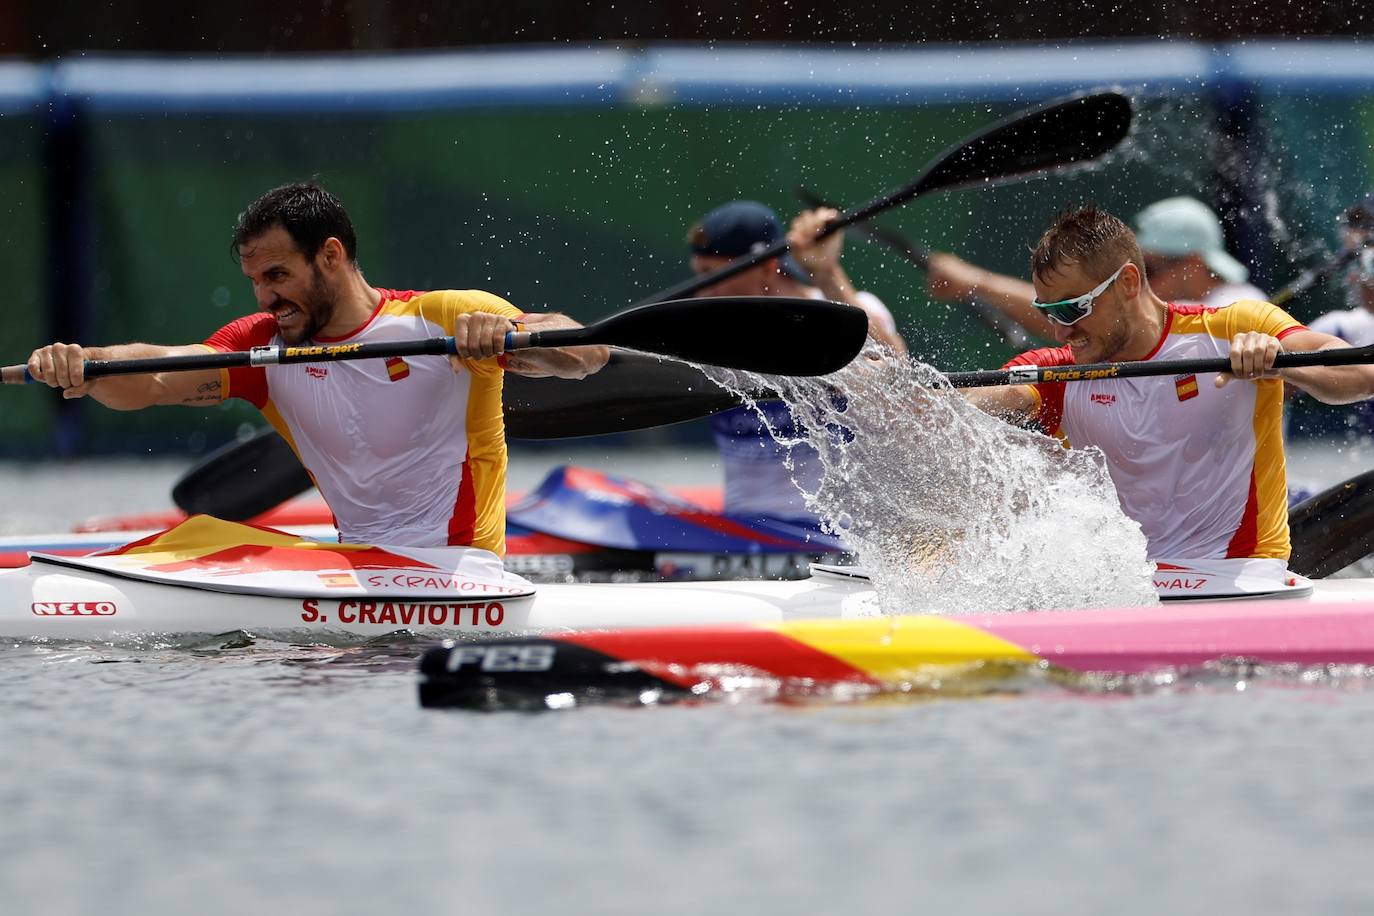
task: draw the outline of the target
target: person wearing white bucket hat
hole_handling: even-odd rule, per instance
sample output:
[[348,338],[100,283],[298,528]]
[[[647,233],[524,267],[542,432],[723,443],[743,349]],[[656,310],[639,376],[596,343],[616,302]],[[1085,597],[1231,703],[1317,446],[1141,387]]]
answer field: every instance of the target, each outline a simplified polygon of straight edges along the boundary
[[1195,198],[1180,196],[1161,200],[1145,208],[1135,218],[1138,243],[1145,258],[1146,272],[1152,289],[1166,301],[1198,303],[1210,307],[1219,307],[1244,299],[1265,301],[1265,293],[1247,282],[1249,269],[1226,251],[1220,220],[1210,208]]
[[[1134,221],[1150,289],[1163,300],[1177,304],[1219,307],[1241,300],[1268,300],[1265,292],[1248,283],[1249,270],[1225,250],[1221,223],[1213,211],[1195,198],[1180,196],[1161,200],[1138,212]],[[1054,340],[1055,327],[1031,305],[1036,293],[1028,281],[988,271],[949,253],[931,253],[927,275],[927,289],[936,300],[957,302],[977,299],[991,305],[1031,333],[1045,340]]]

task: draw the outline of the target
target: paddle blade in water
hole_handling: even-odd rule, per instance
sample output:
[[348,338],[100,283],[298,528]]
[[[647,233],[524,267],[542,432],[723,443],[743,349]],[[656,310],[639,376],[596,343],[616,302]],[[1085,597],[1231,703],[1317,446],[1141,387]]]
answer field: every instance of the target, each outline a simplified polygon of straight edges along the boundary
[[1368,471],[1332,487],[1289,508],[1291,554],[1288,565],[1292,571],[1311,578],[1324,578],[1367,556],[1374,548],[1374,471]]

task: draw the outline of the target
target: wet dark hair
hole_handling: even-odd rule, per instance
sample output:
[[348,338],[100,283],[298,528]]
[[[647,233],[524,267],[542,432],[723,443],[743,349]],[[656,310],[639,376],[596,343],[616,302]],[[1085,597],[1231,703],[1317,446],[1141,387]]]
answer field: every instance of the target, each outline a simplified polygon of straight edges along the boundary
[[1043,278],[1073,264],[1081,265],[1087,275],[1107,276],[1127,260],[1136,265],[1144,277],[1143,257],[1134,233],[1122,220],[1089,203],[1082,206],[1067,209],[1058,214],[1050,228],[1045,231],[1032,253],[1030,264],[1032,276]]
[[308,259],[313,259],[328,238],[335,237],[341,242],[349,260],[356,263],[356,235],[352,222],[340,201],[328,191],[315,183],[294,183],[275,188],[262,195],[237,217],[232,238],[231,253],[237,260],[240,247],[279,224],[290,236],[298,249]]

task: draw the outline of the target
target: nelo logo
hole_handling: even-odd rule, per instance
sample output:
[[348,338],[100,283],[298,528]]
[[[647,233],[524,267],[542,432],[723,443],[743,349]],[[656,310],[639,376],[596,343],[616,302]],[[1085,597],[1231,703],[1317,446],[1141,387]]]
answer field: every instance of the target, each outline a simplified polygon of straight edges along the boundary
[[31,612],[37,616],[111,616],[117,613],[116,605],[112,602],[36,602],[31,604]]
[[1089,397],[1092,403],[1110,406],[1115,403],[1116,397],[1114,394],[1099,393],[1094,393]]

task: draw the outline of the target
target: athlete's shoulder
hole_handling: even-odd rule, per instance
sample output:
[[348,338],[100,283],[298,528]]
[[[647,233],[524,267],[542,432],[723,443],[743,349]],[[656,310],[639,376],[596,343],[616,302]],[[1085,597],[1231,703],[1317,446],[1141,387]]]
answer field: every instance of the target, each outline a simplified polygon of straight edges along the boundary
[[384,298],[383,311],[388,314],[407,314],[428,317],[448,325],[459,315],[480,311],[498,314],[515,319],[524,313],[500,296],[481,290],[440,290],[420,292],[416,291],[399,292],[390,290],[381,290]]
[[383,304],[394,302],[402,303],[411,301],[419,297],[430,295],[429,291],[407,290],[399,290],[377,287],[376,290],[381,295]]
[[1229,339],[1242,332],[1257,331],[1281,338],[1304,328],[1302,324],[1278,306],[1258,299],[1240,299],[1225,305],[1215,306],[1171,303],[1169,307],[1172,317],[1170,334],[1189,334],[1202,333],[1218,339]]
[[1041,348],[1024,352],[1007,361],[1002,368],[1010,368],[1018,366],[1045,366],[1068,365],[1074,362],[1071,347],[1064,346]]
[[1234,317],[1235,324],[1241,330],[1256,330],[1280,337],[1305,327],[1302,323],[1278,306],[1258,299],[1243,299],[1232,303],[1228,309]]
[[205,344],[216,350],[223,352],[236,351],[269,344],[278,333],[276,318],[270,312],[256,312],[236,319],[218,330],[206,340]]
[[483,290],[470,289],[448,291],[453,300],[464,312],[479,311],[491,312],[513,318],[518,317],[525,313],[502,297]]

